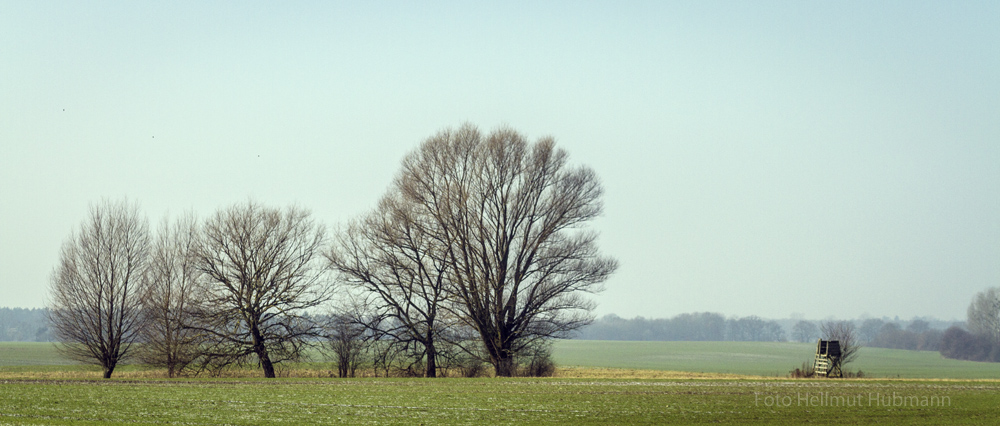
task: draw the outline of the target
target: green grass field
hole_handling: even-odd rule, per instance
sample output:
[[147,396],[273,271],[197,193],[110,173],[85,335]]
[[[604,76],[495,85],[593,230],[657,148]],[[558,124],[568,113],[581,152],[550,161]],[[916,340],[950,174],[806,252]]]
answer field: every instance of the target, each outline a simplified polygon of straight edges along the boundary
[[[792,369],[811,359],[814,348],[813,344],[746,342],[649,342],[560,340],[553,346],[553,356],[559,366],[568,367],[572,366],[713,373],[783,377]],[[862,348],[858,361],[848,365],[848,370],[861,370],[869,377],[884,378],[996,379],[1000,379],[1000,364],[952,360],[943,358],[937,352],[895,350],[878,348]],[[0,342],[0,372],[87,370],[95,368],[77,365],[59,356],[53,344],[40,343]],[[142,367],[124,366],[122,371],[131,371]],[[308,368],[319,368],[315,362]]]
[[[816,345],[801,343],[730,342],[649,342],[562,340],[555,343],[553,353],[556,363],[563,366],[603,367],[769,376],[787,376],[790,370],[813,358]],[[890,378],[1000,379],[1000,363],[985,363],[944,359],[938,352],[897,350],[877,348],[862,348],[857,361],[846,366],[849,371],[861,370],[869,377]]]
[[[553,356],[558,366],[594,367],[751,375],[771,377],[785,377],[794,368],[811,359],[815,348],[813,344],[748,342],[651,342],[560,340],[553,346]],[[877,348],[862,348],[858,361],[846,366],[851,371],[862,370],[868,377],[879,378],[1000,379],[1000,363],[985,363],[945,359],[936,352],[896,350]],[[0,372],[91,370],[97,371],[95,367],[77,365],[61,357],[51,343],[34,343],[0,342]],[[123,366],[121,371],[131,371],[143,367]],[[312,363],[307,368],[321,368],[324,364]]]
[[725,424],[800,424],[808,422],[827,424],[989,424],[1000,415],[996,400],[1000,384],[992,382],[813,381],[697,380],[466,379],[363,379],[187,380],[87,380],[65,381],[53,380],[3,381],[0,385],[0,423],[7,424],[302,424],[672,424],[718,423]]
[[51,343],[21,342],[2,342],[0,345],[0,367],[17,366],[42,366],[65,365],[73,364],[73,362],[63,358],[55,349],[55,345]]
[[[648,370],[594,378],[567,377],[541,378],[414,379],[392,378],[337,379],[323,378],[231,379],[208,378],[167,379],[124,373],[141,371],[144,367],[126,365],[118,379],[82,379],[81,372],[97,373],[93,367],[70,365],[59,357],[50,343],[0,343],[0,425],[13,424],[362,424],[762,424],[875,424],[993,424],[1000,415],[996,402],[1000,381],[956,379],[997,379],[996,365],[944,360],[932,353],[866,349],[857,365],[882,377],[906,377],[910,379],[814,380],[780,378],[791,368],[812,356],[812,345],[729,342],[637,342],[559,341],[554,348],[554,357],[561,366],[602,367]],[[650,369],[765,376],[759,378],[651,379]],[[586,371],[569,368],[568,375]],[[607,370],[592,368],[599,376]]]

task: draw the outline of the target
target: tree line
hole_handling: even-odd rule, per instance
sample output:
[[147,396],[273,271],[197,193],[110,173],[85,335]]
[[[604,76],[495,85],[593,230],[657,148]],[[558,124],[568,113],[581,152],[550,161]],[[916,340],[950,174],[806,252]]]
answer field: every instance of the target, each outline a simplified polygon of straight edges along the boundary
[[840,340],[842,347],[859,348],[863,346],[894,349],[929,351],[937,351],[947,358],[978,361],[1000,362],[1000,286],[977,293],[968,307],[966,322],[952,323],[930,319],[915,318],[909,321],[872,318],[860,320],[826,321],[794,320],[765,320],[755,316],[729,318],[717,313],[685,313],[670,318],[650,319],[639,317],[627,319],[611,314],[602,317],[577,332],[575,337],[594,340],[680,341],[791,341],[809,343],[821,338],[829,340]]
[[169,376],[190,371],[218,371],[232,365],[257,365],[266,377],[275,377],[275,364],[302,359],[307,349],[323,343],[341,360],[342,374],[348,374],[364,349],[377,361],[408,359],[410,365],[422,365],[422,375],[436,377],[439,363],[470,360],[492,366],[496,376],[513,376],[526,368],[524,361],[543,359],[551,338],[564,337],[592,321],[593,302],[588,299],[616,269],[618,262],[599,253],[596,233],[586,230],[589,221],[602,213],[602,186],[591,168],[569,165],[568,154],[547,137],[531,142],[513,129],[501,128],[485,134],[469,124],[433,135],[403,159],[400,172],[375,208],[332,234],[305,209],[299,207],[275,208],[251,200],[221,209],[202,221],[192,213],[164,221],[153,232],[136,202],[109,199],[91,206],[87,219],[66,239],[52,277],[49,317],[62,351],[72,358],[100,365],[108,378],[121,360],[132,358],[167,368]]
[[32,308],[34,309],[0,307],[0,341],[14,341],[47,342],[52,341],[53,337],[48,325],[47,310],[43,308]]
[[717,313],[704,312],[680,314],[671,318],[651,319],[640,317],[625,319],[613,314],[604,316],[578,331],[577,338],[593,340],[679,341],[786,341],[785,332],[778,322],[761,319],[755,315],[739,318],[729,318]]
[[650,318],[638,317],[627,319],[611,314],[598,318],[591,324],[578,330],[576,338],[595,340],[684,341],[789,341],[811,343],[826,336],[822,328],[828,324],[849,323],[859,345],[874,347],[914,350],[938,350],[946,327],[953,324],[941,321],[916,318],[909,321],[885,319],[873,319],[840,321],[782,320],[767,320],[756,316],[736,317],[727,317],[719,313],[701,312],[682,314],[668,318]]

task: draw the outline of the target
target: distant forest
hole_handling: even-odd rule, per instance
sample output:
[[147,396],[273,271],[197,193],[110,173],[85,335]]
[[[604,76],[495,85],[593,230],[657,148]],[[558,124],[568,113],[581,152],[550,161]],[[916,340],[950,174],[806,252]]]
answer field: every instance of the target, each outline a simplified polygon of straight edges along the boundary
[[[813,342],[820,338],[821,321],[798,319],[766,320],[756,316],[737,318],[728,318],[718,313],[703,312],[681,314],[670,318],[650,319],[639,317],[627,319],[611,314],[601,317],[579,331],[577,338],[591,340],[676,341],[761,341],[778,342],[782,341]],[[898,349],[939,351],[944,331],[947,327],[963,325],[929,318],[915,318],[907,321],[898,319],[882,318],[849,321],[854,325],[858,340],[865,346]]]
[[39,309],[9,308],[0,308],[0,341],[50,342],[54,340],[48,327],[47,310],[43,308]]
[[579,334],[579,339],[596,340],[668,341],[786,341],[786,332],[779,323],[752,316],[735,319],[728,319],[721,314],[704,312],[706,313],[686,313],[667,319],[648,319],[641,317],[625,319],[613,314],[602,317],[582,329]]
[[[753,341],[776,342],[784,341],[813,342],[820,337],[820,321],[798,320],[794,319],[766,320],[756,316],[737,318],[726,318],[723,314],[705,312],[681,314],[670,318],[649,319],[642,317],[627,319],[611,314],[599,318],[578,332],[576,338],[590,340],[668,341]],[[906,321],[896,318],[854,320],[859,340],[866,346],[896,349],[939,351],[946,329],[953,326],[957,329],[964,329],[964,324],[925,318],[917,318]],[[26,308],[0,308],[0,341],[48,342],[54,340],[49,328],[46,308],[24,309]]]

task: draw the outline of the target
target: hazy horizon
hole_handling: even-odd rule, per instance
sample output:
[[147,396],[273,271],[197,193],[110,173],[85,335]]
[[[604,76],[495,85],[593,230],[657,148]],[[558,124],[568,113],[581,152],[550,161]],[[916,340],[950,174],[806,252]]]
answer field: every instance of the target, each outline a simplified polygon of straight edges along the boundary
[[263,3],[93,3],[4,1],[0,3],[0,247],[0,307],[43,307],[61,244],[86,216],[89,203],[125,197],[140,202],[153,230],[163,217],[193,211],[201,218],[248,197],[271,206],[300,205],[332,229],[373,208],[391,182],[404,155],[439,130],[470,122],[487,131],[504,123],[534,139],[551,134],[573,162],[593,168],[604,184],[604,215],[592,224],[602,253],[618,258],[620,267],[597,297],[597,315],[657,318],[704,311],[736,316],[835,318],[928,316],[961,321],[975,293],[1000,284],[1000,118],[1000,4],[993,2],[853,2],[832,4],[781,2],[502,3],[496,4],[382,2],[375,4],[321,2]]

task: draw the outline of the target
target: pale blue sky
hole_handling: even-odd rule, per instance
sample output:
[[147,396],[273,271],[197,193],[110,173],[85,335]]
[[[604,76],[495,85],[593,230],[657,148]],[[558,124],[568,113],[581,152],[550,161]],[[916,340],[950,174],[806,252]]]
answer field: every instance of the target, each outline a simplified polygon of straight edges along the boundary
[[594,223],[604,252],[617,257],[622,265],[598,299],[600,315],[664,317],[697,310],[781,318],[799,312],[810,318],[927,315],[961,320],[974,293],[1000,283],[1000,2],[528,2],[524,3],[312,2],[32,2],[0,0],[0,306],[41,307],[62,241],[85,218],[88,204],[104,197],[138,199],[154,226],[164,215],[193,210],[202,217],[249,197],[277,207],[293,203],[306,207],[331,228],[372,208],[397,171],[401,158],[436,130],[468,121],[487,129],[506,123],[534,138],[552,134],[576,163],[593,167],[606,185],[605,215]]

